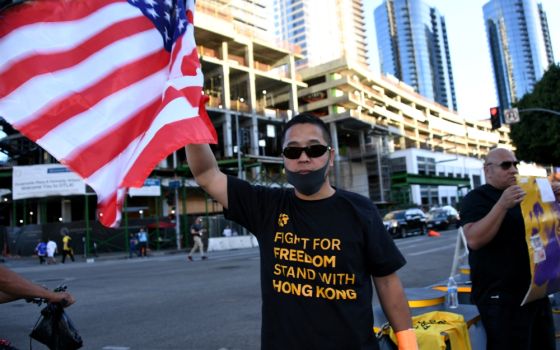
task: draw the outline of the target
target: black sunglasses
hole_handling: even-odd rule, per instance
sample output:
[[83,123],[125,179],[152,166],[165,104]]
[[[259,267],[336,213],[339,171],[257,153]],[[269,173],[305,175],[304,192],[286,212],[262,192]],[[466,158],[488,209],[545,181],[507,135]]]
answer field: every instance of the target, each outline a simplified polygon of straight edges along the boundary
[[299,159],[302,153],[305,152],[308,157],[312,158],[316,158],[321,156],[327,152],[332,147],[319,144],[314,144],[316,145],[312,145],[305,147],[300,147],[290,146],[286,147],[282,150],[282,154],[289,159]]
[[487,165],[496,165],[500,167],[504,170],[507,170],[510,169],[513,165],[516,169],[519,163],[518,161],[505,161],[498,164],[492,163],[487,163]]

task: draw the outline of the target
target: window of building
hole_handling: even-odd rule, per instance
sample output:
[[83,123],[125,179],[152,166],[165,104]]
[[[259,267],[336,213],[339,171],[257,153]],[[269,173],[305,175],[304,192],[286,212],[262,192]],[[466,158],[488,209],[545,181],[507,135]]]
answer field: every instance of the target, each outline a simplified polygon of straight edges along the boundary
[[479,175],[472,175],[472,179],[474,188],[481,186],[481,176]]
[[438,187],[436,186],[421,186],[420,189],[421,197],[421,201],[422,205],[426,205],[430,206],[438,204],[439,199],[438,192]]
[[401,157],[397,158],[391,159],[391,172],[394,173],[402,172],[406,172],[406,158],[404,157]]
[[436,175],[436,167],[435,158],[419,157],[421,156],[417,157],[418,170],[418,174],[425,175]]

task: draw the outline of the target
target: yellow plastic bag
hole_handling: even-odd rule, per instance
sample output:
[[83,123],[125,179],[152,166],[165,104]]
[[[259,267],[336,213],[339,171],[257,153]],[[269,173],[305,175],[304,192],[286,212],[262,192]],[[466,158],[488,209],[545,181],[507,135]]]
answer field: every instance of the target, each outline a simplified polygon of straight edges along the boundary
[[[412,322],[418,342],[419,350],[445,350],[446,346],[445,342],[448,337],[452,350],[471,350],[471,344],[466,323],[462,315],[454,313],[442,311],[434,311],[412,317]],[[394,331],[391,329],[389,334],[393,343],[397,343]]]

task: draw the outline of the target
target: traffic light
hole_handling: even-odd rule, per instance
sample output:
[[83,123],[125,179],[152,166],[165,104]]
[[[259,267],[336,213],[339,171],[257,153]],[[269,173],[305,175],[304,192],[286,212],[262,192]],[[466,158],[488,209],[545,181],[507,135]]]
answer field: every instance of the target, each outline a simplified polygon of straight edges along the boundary
[[500,108],[498,107],[491,107],[490,110],[490,115],[492,130],[498,129],[501,127],[502,121],[501,123]]

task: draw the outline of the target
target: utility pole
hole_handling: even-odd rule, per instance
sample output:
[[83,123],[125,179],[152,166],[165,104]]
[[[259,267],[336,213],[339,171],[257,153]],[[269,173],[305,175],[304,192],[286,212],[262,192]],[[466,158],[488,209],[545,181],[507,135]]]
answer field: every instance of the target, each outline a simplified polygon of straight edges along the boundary
[[517,110],[521,113],[522,112],[530,112],[537,111],[550,113],[557,116],[560,116],[560,112],[548,109],[542,108],[528,108],[526,109],[521,109]]
[[514,124],[519,122],[520,120],[519,113],[528,112],[543,112],[552,114],[558,116],[560,116],[560,112],[548,109],[542,108],[529,108],[523,109],[513,108],[509,108],[511,109],[506,109],[504,112],[504,120],[505,124]]

